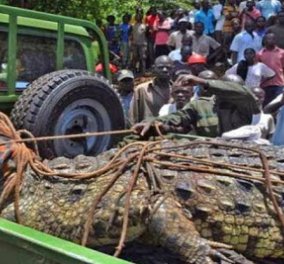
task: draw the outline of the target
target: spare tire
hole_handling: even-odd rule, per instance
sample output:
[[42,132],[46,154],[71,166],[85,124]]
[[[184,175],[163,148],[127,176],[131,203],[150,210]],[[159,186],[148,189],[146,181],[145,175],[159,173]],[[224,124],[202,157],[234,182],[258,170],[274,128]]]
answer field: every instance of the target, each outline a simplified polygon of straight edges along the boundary
[[[117,130],[124,128],[124,118],[123,109],[118,95],[105,78],[99,75],[80,70],[63,70],[47,74],[32,82],[19,98],[15,104],[11,114],[11,119],[17,129],[26,129],[36,136],[63,135],[89,132]],[[48,159],[60,156],[64,156],[71,158],[80,154],[89,155],[96,155],[112,147],[118,140],[118,136],[112,136],[107,135],[98,137],[84,137],[72,140],[68,139],[58,140],[52,140],[39,142],[39,148],[41,156]]]

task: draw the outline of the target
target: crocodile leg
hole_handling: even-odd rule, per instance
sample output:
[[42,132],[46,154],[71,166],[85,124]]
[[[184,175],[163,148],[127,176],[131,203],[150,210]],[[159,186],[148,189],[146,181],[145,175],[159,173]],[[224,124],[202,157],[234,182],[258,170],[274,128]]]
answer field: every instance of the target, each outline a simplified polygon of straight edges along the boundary
[[187,263],[193,264],[210,264],[214,263],[211,256],[228,261],[228,263],[235,263],[223,255],[209,246],[206,239],[203,239],[195,228],[193,223],[190,219],[190,213],[184,213],[179,204],[171,198],[162,198],[157,202],[158,206],[155,208],[149,223],[149,233],[153,238],[156,244],[160,245],[179,255],[181,259]]

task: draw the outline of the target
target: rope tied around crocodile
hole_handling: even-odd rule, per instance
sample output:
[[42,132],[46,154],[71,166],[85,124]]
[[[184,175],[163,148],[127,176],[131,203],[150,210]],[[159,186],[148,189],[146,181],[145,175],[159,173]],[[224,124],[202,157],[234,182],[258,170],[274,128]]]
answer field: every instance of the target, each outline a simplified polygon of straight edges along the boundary
[[[86,180],[102,176],[111,173],[113,174],[112,180],[107,185],[94,199],[87,216],[81,243],[86,245],[92,224],[95,210],[100,202],[108,192],[115,184],[119,178],[130,166],[134,164],[134,169],[127,186],[123,192],[125,198],[123,215],[122,228],[119,243],[114,254],[115,256],[119,256],[123,248],[127,235],[128,219],[131,201],[131,195],[136,185],[141,170],[146,171],[145,175],[150,183],[153,192],[163,192],[163,182],[155,168],[162,168],[178,170],[184,170],[223,176],[253,181],[256,181],[264,186],[273,205],[275,211],[283,228],[284,228],[284,216],[273,191],[274,186],[284,185],[284,182],[281,177],[284,176],[284,171],[278,171],[270,169],[267,158],[262,151],[254,148],[243,147],[235,145],[213,141],[194,141],[182,146],[168,147],[162,146],[162,140],[158,140],[153,142],[145,142],[139,141],[131,143],[120,149],[116,153],[107,164],[94,171],[75,173],[65,173],[50,169],[40,160],[37,150],[37,138],[34,138],[29,132],[21,130],[17,132],[7,116],[0,113],[0,142],[0,165],[2,165],[3,183],[2,192],[0,198],[0,210],[2,210],[4,205],[8,198],[13,198],[15,211],[15,217],[17,222],[21,223],[20,206],[20,196],[21,186],[24,180],[24,175],[25,169],[29,166],[39,175],[46,177],[55,176],[67,178],[73,180]],[[194,158],[188,155],[177,154],[178,149],[194,148],[201,145],[215,146],[221,148],[237,149],[256,154],[261,159],[262,169],[220,162],[199,158]],[[23,143],[26,139],[22,140],[21,135],[29,136],[29,142],[33,142],[35,151],[29,148]],[[16,170],[11,170],[7,164],[9,159],[14,160]],[[263,178],[251,175],[247,172],[256,173],[261,173]],[[157,133],[162,136],[159,126],[156,124]],[[225,245],[212,242],[216,247]],[[271,175],[278,176],[279,178],[272,178]],[[232,168],[239,172],[231,172]]]

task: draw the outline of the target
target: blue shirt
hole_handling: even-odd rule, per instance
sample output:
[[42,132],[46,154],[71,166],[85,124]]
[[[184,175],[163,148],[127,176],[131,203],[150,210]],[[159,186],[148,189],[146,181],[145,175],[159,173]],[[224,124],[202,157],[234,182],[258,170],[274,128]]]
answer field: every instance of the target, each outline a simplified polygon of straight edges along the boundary
[[120,26],[120,31],[121,41],[125,43],[128,43],[129,39],[129,32],[131,28],[131,25],[123,23]]
[[256,8],[261,11],[262,16],[264,16],[267,20],[270,16],[274,15],[278,15],[276,14],[281,11],[281,5],[280,1],[276,0],[262,0],[257,3],[256,4]]
[[204,12],[201,8],[201,10],[197,11],[195,15],[195,23],[198,22],[202,22],[204,25],[204,34],[206,34],[206,35],[214,33],[214,22],[215,18],[212,9],[210,9],[206,12],[208,13]]

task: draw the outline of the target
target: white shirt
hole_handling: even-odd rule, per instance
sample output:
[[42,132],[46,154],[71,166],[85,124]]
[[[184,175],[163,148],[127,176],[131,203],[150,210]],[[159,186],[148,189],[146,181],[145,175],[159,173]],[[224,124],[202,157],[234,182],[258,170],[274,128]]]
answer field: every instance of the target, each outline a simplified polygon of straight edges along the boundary
[[181,49],[176,49],[172,51],[171,51],[168,56],[172,61],[181,61],[182,59],[181,53]]
[[223,5],[219,4],[217,4],[212,7],[212,8],[214,16],[216,20],[216,24],[215,29],[217,31],[222,31],[225,19],[225,17],[226,16],[222,15]]
[[183,34],[180,30],[173,32],[172,32],[169,37],[167,45],[172,46],[176,48],[176,49],[180,49],[182,46],[182,40],[184,35],[191,36],[195,33],[194,32],[193,30],[187,30],[185,34]]
[[[245,85],[249,88],[261,87],[260,86],[260,85],[264,79],[272,77],[275,75],[275,72],[265,64],[260,62],[248,67],[248,71],[247,76],[245,81]],[[237,74],[237,70],[238,64],[236,64],[225,72],[227,73],[225,74]]]
[[234,38],[231,45],[230,50],[238,53],[237,59],[237,63],[238,62],[244,59],[244,50],[248,48],[253,48],[255,51],[259,51],[262,47],[262,39],[254,32],[252,33],[254,37],[253,37],[246,31],[242,31],[234,37]]
[[159,116],[165,116],[169,114],[173,113],[177,111],[176,104],[174,103],[172,104],[166,104],[162,106],[159,112]]

